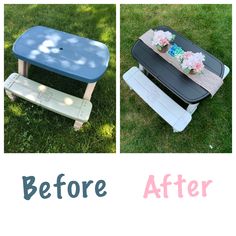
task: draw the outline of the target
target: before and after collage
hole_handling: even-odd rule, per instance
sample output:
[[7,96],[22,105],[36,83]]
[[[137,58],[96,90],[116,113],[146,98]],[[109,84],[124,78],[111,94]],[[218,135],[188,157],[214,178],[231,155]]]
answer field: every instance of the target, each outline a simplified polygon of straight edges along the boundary
[[[160,153],[232,153],[232,4],[120,4],[118,8],[116,4],[4,4],[4,153]],[[120,16],[117,20],[117,10]]]

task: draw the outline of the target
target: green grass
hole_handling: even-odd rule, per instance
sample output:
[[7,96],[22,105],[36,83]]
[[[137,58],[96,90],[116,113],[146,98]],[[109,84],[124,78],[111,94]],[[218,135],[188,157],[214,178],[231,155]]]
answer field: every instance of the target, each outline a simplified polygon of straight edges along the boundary
[[[194,113],[192,121],[185,131],[181,133],[173,133],[172,128],[163,120],[146,104],[132,91],[130,91],[124,81],[121,78],[121,152],[154,152],[163,153],[170,152],[227,153],[232,152],[232,74],[230,73],[225,80],[224,84],[214,97],[213,99],[209,98],[202,102],[196,112]],[[232,68],[231,56],[232,52],[232,5],[197,5],[121,5],[121,76],[131,67],[138,64],[131,56],[131,49],[137,38],[149,29],[159,25],[167,25],[179,32],[218,58],[225,64]]]
[[[5,53],[5,79],[13,72],[17,71],[17,60],[12,53],[12,46],[17,37],[30,27],[37,25],[43,25],[103,42],[108,46],[110,53],[110,61],[108,70],[102,78],[97,84],[92,97],[93,109],[89,120],[78,133],[73,130],[73,125],[74,121],[34,105],[19,98],[14,104],[5,95],[5,141],[4,139],[5,152],[11,152],[16,153],[23,152],[58,153],[75,153],[79,152],[88,153],[108,153],[115,152],[115,118],[116,112],[115,67],[116,63],[115,58],[116,40],[116,12],[115,5],[46,5],[5,5],[4,11],[5,13],[5,41],[4,45]],[[28,76],[36,81],[41,82],[51,87],[76,96],[82,97],[86,84],[73,80],[69,80],[66,78],[39,68],[32,66]]]

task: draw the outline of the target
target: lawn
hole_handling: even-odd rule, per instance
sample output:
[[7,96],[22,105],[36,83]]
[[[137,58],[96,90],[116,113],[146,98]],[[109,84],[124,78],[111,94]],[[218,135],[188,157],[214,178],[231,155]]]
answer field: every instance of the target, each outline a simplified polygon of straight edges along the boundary
[[184,132],[180,133],[173,133],[172,128],[133,92],[128,87],[122,79],[122,75],[132,66],[137,66],[137,62],[132,58],[131,49],[136,40],[145,32],[149,29],[159,25],[165,25],[169,26],[188,38],[219,59],[232,69],[232,5],[201,5],[197,4],[195,5],[121,5],[121,49],[120,53],[121,57],[121,108],[121,152],[154,153],[180,153],[184,152],[211,153],[228,153],[232,152],[232,74],[230,73],[225,80],[224,84],[213,98],[209,98],[201,102],[197,110],[194,114],[191,122]]
[[[108,46],[110,54],[109,68],[101,79],[97,84],[91,100],[93,107],[89,122],[85,123],[81,130],[78,133],[73,130],[74,121],[44,109],[18,98],[16,102],[11,102],[7,96],[5,96],[4,119],[5,137],[4,142],[5,152],[17,153],[21,152],[58,153],[110,153],[115,152],[116,148],[115,138],[116,112],[115,66],[116,64],[115,56],[116,44],[116,5],[46,5],[5,5],[4,10],[5,15],[4,30],[5,41],[4,42],[4,48],[5,70],[4,75],[5,79],[13,72],[17,71],[17,60],[12,53],[12,47],[14,42],[24,31],[33,26],[38,25],[42,25],[103,42]],[[64,77],[33,66],[30,66],[29,78],[64,92],[75,96],[82,97],[86,84],[75,80],[69,80]]]

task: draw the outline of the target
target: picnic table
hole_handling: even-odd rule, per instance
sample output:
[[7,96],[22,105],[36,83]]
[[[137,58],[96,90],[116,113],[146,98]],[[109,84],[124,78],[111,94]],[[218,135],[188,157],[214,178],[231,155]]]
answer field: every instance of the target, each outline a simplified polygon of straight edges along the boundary
[[[122,76],[131,89],[133,89],[147,104],[172,126],[175,132],[180,132],[184,130],[191,120],[192,116],[200,102],[210,96],[210,93],[205,89],[190,79],[182,72],[169,63],[145,44],[142,40],[138,39],[132,49],[132,56],[139,62],[139,70],[137,67],[133,67]],[[204,64],[207,69],[224,79],[229,72],[229,68],[222,63],[221,61],[171,28],[166,26],[153,27],[153,30],[161,30],[170,32],[176,36],[174,42],[185,51],[202,52],[205,56],[205,60]],[[148,75],[151,75],[171,93],[175,95],[188,105],[186,110],[173,99],[169,96],[148,78]]]
[[[5,90],[10,99],[13,100],[18,96],[52,111],[75,120],[74,126],[75,130],[79,130],[82,126],[84,122],[88,121],[92,108],[92,104],[90,100],[97,81],[101,78],[107,69],[109,61],[109,52],[107,46],[100,42],[64,32],[43,26],[36,26],[29,29],[20,36],[13,45],[13,53],[18,59],[18,73],[11,74],[4,83]],[[30,64],[56,73],[71,79],[87,83],[87,86],[83,98],[79,98],[62,92],[38,83],[32,80],[28,79],[28,70]]]

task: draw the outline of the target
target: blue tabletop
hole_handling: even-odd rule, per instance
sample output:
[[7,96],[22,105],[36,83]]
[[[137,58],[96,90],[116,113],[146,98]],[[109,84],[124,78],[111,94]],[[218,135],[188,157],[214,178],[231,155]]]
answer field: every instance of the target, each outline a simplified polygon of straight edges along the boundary
[[29,29],[17,39],[13,46],[13,53],[20,59],[29,62],[29,63],[71,78],[88,83],[96,82],[104,73],[108,67],[109,59],[109,52],[107,46],[100,42],[81,37],[46,27],[42,26],[36,26]]

